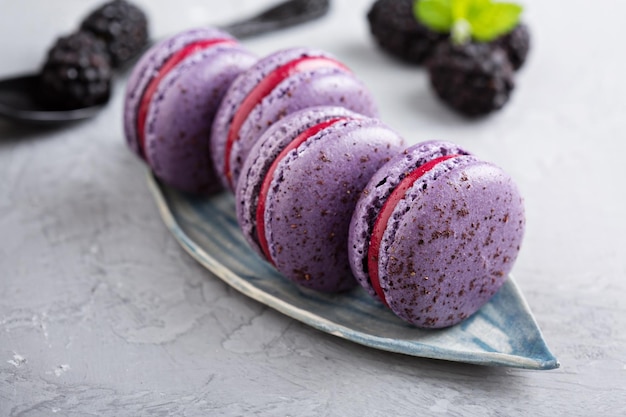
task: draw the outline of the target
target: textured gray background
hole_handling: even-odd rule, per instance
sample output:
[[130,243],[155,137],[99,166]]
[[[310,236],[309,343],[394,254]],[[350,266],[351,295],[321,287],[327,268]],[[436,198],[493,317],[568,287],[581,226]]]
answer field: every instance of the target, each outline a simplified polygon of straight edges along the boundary
[[[416,415],[487,416],[626,415],[626,245],[625,128],[626,62],[623,45],[626,4],[623,0],[582,1],[524,0],[534,37],[532,56],[520,74],[513,100],[500,114],[472,123],[452,114],[432,97],[424,71],[406,67],[380,54],[368,36],[364,15],[371,1],[335,0],[332,15],[311,25],[245,42],[260,55],[293,45],[313,45],[337,54],[370,86],[380,105],[382,118],[412,142],[434,138],[453,140],[502,166],[516,178],[526,198],[528,226],[525,242],[514,272],[550,346],[563,365],[556,371],[532,371],[481,367],[412,358],[373,350],[313,330],[233,291],[190,258],[166,231],[146,186],[144,166],[125,148],[121,128],[123,77],[117,85],[113,101],[96,120],[48,131],[0,124],[0,416],[276,415],[287,416],[411,416]],[[96,1],[0,0],[0,77],[38,67],[54,35],[69,31]],[[201,24],[222,22],[257,10],[270,1],[140,1],[149,14],[156,37]]]

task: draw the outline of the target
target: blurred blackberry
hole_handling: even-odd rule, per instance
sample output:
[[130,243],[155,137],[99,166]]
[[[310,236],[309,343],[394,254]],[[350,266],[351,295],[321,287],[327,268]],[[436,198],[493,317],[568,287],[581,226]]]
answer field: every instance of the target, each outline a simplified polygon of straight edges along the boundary
[[81,29],[92,32],[106,43],[113,67],[119,67],[125,62],[134,57],[144,49],[148,42],[148,25],[147,18],[143,11],[136,6],[129,3],[124,0],[113,0],[95,10],[85,18],[81,24]]
[[105,44],[90,32],[79,32],[59,38],[48,52],[47,59],[40,74],[40,98],[43,104],[60,109],[73,109],[103,103],[108,100],[110,93],[112,72],[108,55]]
[[512,65],[514,70],[518,70],[524,63],[530,48],[530,33],[527,25],[520,23],[510,32],[494,41],[493,44],[499,46],[505,50]]
[[514,87],[514,71],[503,49],[484,43],[470,43],[462,45],[454,45],[448,41],[439,45],[428,64],[428,69],[432,86],[437,94],[443,101],[462,114],[473,117],[483,115],[503,107],[506,103]]
[[418,22],[413,13],[414,0],[377,0],[372,6],[367,15],[371,33],[381,48],[396,57],[407,62],[418,64],[423,64],[440,41],[447,39],[449,35],[435,32]]

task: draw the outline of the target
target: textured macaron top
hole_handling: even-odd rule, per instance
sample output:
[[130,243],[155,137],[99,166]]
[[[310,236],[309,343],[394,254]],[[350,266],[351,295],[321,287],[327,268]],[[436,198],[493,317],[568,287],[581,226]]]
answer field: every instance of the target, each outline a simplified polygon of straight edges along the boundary
[[[380,121],[336,107],[307,109],[285,117],[266,132],[253,147],[244,165],[241,178],[236,191],[237,213],[244,235],[253,248],[268,259],[283,275],[302,286],[328,292],[351,289],[355,284],[347,258],[347,240],[350,218],[361,189],[376,170],[403,148],[404,140]],[[262,234],[266,242],[265,246],[258,240]],[[295,147],[288,147],[294,140],[298,143]]]
[[250,152],[248,161],[244,164],[241,175],[242,179],[238,184],[236,191],[238,202],[236,207],[238,221],[249,244],[259,255],[266,256],[259,243],[257,227],[257,211],[261,189],[268,172],[279,156],[285,149],[296,138],[315,126],[321,126],[324,122],[347,118],[356,119],[365,117],[356,113],[340,107],[322,107],[311,107],[305,111],[299,111],[287,116],[279,123],[273,124],[253,146]]
[[228,87],[237,76],[256,62],[256,56],[248,51],[227,33],[220,30],[207,28],[186,31],[163,41],[148,51],[132,71],[127,90],[124,118],[127,140],[131,149],[146,161],[156,176],[167,184],[180,190],[203,195],[211,194],[221,189],[221,182],[216,176],[209,148],[210,131],[215,114]]
[[[154,45],[143,55],[134,67],[127,84],[124,114],[124,129],[129,147],[141,157],[145,157],[140,140],[140,135],[138,131],[138,114],[146,90],[162,68],[172,56],[186,47],[195,43],[208,40],[224,40],[234,45],[237,41],[228,33],[215,28],[194,28],[177,34]],[[199,48],[196,53],[200,52],[203,48]]]
[[241,74],[232,84],[223,100],[214,122],[211,140],[211,150],[216,166],[224,184],[234,191],[243,163],[252,145],[269,126],[286,115],[301,109],[321,105],[337,105],[373,117],[377,112],[373,99],[363,83],[358,80],[346,66],[324,51],[307,48],[293,48],[276,52],[260,60],[247,71]]
[[[458,323],[473,314],[495,294],[507,277],[518,254],[523,236],[525,222],[522,199],[517,188],[510,177],[495,165],[482,161],[454,145],[441,142],[430,142],[410,148],[401,156],[391,161],[376,174],[365,188],[363,197],[357,204],[350,228],[349,249],[351,266],[358,281],[372,294],[378,296],[401,318],[420,327],[431,328],[445,327]],[[399,185],[388,187],[386,182],[390,179]],[[442,152],[434,151],[438,146]],[[377,223],[384,217],[382,225]]]
[[469,155],[468,151],[450,142],[438,141],[426,141],[418,144],[397,155],[381,169],[374,174],[365,188],[359,201],[350,228],[354,273],[357,279],[371,296],[377,296],[369,278],[367,262],[367,254],[369,242],[376,219],[387,198],[401,181],[415,169],[432,160],[449,155]]

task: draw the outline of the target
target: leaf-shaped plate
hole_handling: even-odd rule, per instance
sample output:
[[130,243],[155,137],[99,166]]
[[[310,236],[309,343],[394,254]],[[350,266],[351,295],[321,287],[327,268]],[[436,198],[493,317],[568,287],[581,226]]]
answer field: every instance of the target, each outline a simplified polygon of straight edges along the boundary
[[199,198],[180,193],[160,183],[150,174],[148,181],[165,224],[188,253],[218,277],[242,293],[314,328],[369,347],[416,356],[485,365],[504,366],[532,369],[553,369],[560,365],[548,348],[527,304],[511,276],[498,293],[478,312],[460,324],[443,330],[422,330],[405,323],[360,288],[341,294],[325,294],[298,287],[285,278],[249,248],[237,224],[233,196],[227,192],[208,198]]

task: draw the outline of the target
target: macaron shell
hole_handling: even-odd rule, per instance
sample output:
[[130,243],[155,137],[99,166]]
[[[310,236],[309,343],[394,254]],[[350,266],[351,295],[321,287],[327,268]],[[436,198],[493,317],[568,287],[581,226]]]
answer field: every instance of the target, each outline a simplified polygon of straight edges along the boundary
[[371,296],[378,298],[370,280],[367,268],[367,253],[373,226],[377,216],[387,198],[403,178],[411,171],[429,161],[443,156],[456,154],[465,155],[470,154],[467,150],[451,142],[431,140],[419,143],[399,153],[374,174],[364,189],[354,211],[349,230],[349,259],[355,277]]
[[[270,105],[267,110],[254,109],[249,116],[239,133],[239,138],[233,145],[233,151],[229,162],[238,175],[252,145],[272,123],[291,112],[305,108],[320,105],[340,105],[369,116],[375,116],[377,111],[373,98],[365,86],[350,73],[341,69],[324,69],[310,72],[301,79],[302,75],[290,77],[282,83],[263,102]],[[332,55],[320,50],[308,48],[290,48],[273,53],[263,58],[237,78],[229,88],[217,112],[211,134],[211,152],[216,167],[223,166],[227,140],[230,124],[240,104],[261,80],[277,68],[294,60],[306,57],[324,57],[335,59]],[[294,84],[311,79],[311,75],[316,73],[322,76],[316,81],[314,86],[300,86],[294,90]],[[230,182],[223,170],[218,168],[218,174],[224,186],[230,187]],[[328,93],[329,88],[339,88],[339,90]],[[233,181],[233,191],[237,184]],[[295,93],[295,97],[288,96]]]
[[218,38],[233,39],[231,35],[216,28],[194,28],[177,34],[159,42],[146,51],[135,65],[128,79],[126,88],[124,106],[124,130],[128,145],[137,155],[141,156],[140,146],[138,141],[137,126],[137,115],[144,91],[148,84],[157,73],[159,69],[171,55],[183,47],[198,40]]
[[[210,144],[215,166],[223,166],[228,134],[231,122],[241,103],[264,78],[277,68],[293,60],[307,56],[328,56],[322,51],[306,48],[290,48],[272,53],[260,59],[247,70],[241,73],[233,82],[227,91],[216,114],[212,129]],[[228,181],[222,170],[218,170],[224,186],[228,186]]]
[[273,177],[272,186],[267,198],[265,216],[265,232],[271,256],[277,269],[284,275],[302,286],[325,292],[332,292],[350,289],[357,284],[351,272],[347,256],[347,238],[350,219],[360,192],[375,171],[403,148],[404,142],[399,136],[376,119],[366,119],[342,121],[318,133],[281,161]]
[[324,68],[308,72],[299,73],[287,79],[281,83],[258,105],[254,108],[242,126],[239,132],[239,139],[233,143],[230,158],[230,163],[233,184],[237,184],[243,165],[251,147],[266,130],[270,126],[287,114],[313,106],[342,106],[348,109],[367,116],[375,116],[377,112],[372,99],[365,86],[352,75],[336,68]]
[[226,90],[236,76],[251,65],[255,60],[253,55],[238,45],[225,45],[211,47],[188,57],[178,65],[162,80],[150,105],[146,121],[145,144],[145,156],[155,175],[170,185],[181,190],[197,194],[209,194],[221,189],[221,184],[216,175],[209,152],[209,144],[210,130],[215,113]]
[[310,108],[288,115],[278,123],[273,124],[256,142],[252,147],[242,169],[242,174],[236,188],[236,205],[238,221],[247,242],[260,256],[264,256],[263,252],[258,243],[256,227],[256,212],[258,204],[259,191],[266,174],[274,160],[287,145],[297,136],[312,126],[327,120],[340,117],[358,118],[363,116],[341,107],[328,107],[322,106]]
[[494,295],[507,278],[517,257],[523,237],[525,222],[522,198],[510,177],[497,167],[469,156],[462,156],[444,162],[416,182],[394,209],[393,220],[384,232],[381,248],[388,248],[379,254],[379,271],[380,283],[388,304],[395,314],[418,327],[439,328],[453,325],[472,315]]

